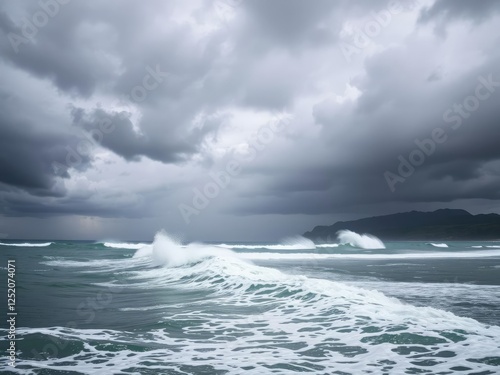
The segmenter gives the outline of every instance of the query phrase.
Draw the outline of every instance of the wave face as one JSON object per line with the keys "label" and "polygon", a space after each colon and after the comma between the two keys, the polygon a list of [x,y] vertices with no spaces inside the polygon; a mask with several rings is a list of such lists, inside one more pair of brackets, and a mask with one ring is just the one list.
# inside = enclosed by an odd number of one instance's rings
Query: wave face
{"label": "wave face", "polygon": [[0,243],[0,246],[4,246],[23,247],[45,247],[49,246],[53,244],[52,242],[47,242],[45,243]]}
{"label": "wave face", "polygon": [[349,244],[354,247],[365,249],[385,249],[385,245],[381,240],[374,236],[366,234],[361,235],[355,232],[347,230],[342,230],[337,233],[337,237],[341,245],[342,244]]}

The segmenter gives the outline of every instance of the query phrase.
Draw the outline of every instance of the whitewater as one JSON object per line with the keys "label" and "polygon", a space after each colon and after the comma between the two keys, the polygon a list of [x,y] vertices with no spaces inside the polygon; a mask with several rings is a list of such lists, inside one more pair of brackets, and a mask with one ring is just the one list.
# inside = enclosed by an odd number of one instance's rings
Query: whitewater
{"label": "whitewater", "polygon": [[[16,256],[26,291],[21,303],[24,324],[18,328],[21,367],[9,371],[21,374],[72,372],[86,374],[283,374],[298,373],[321,374],[496,374],[500,372],[500,289],[499,282],[500,250],[495,242],[413,242],[385,243],[373,236],[345,231],[338,234],[337,242],[318,244],[298,236],[285,239],[279,243],[180,243],[165,232],[159,232],[151,242],[98,242],[75,244],[52,242],[44,247],[12,242],[1,248],[4,256]],[[0,369],[7,370],[6,361],[1,358]]]}

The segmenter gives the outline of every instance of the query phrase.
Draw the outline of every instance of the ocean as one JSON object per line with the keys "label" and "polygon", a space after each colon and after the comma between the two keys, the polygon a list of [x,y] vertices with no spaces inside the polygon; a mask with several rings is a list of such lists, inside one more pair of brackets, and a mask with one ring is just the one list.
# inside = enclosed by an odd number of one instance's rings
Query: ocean
{"label": "ocean", "polygon": [[[242,243],[180,244],[165,233],[158,233],[152,243],[135,243],[64,241],[0,241],[2,278],[0,296],[2,300],[2,353],[10,353],[8,334],[15,333],[15,368],[7,355],[0,356],[0,373],[8,374],[326,374],[500,374],[500,242],[387,242],[346,232],[339,241],[318,245],[298,236],[276,244]],[[8,274],[15,283],[15,304],[7,304]],[[14,329],[6,322],[13,315],[15,319]]]}

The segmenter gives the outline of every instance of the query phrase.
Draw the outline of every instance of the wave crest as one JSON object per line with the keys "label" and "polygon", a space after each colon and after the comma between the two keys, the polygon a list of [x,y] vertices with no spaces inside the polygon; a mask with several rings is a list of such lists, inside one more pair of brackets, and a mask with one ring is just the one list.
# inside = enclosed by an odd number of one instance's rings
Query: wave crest
{"label": "wave crest", "polygon": [[142,247],[134,254],[133,258],[144,257],[150,257],[154,266],[176,267],[194,263],[206,258],[218,256],[225,257],[230,257],[235,256],[233,252],[229,250],[195,243],[189,244],[185,246],[168,235],[164,230],[156,234],[152,245],[147,245]]}
{"label": "wave crest", "polygon": [[364,249],[385,249],[385,245],[381,240],[374,236],[367,234],[363,234],[361,235],[355,232],[348,230],[342,230],[337,233],[337,237],[340,243],[344,245],[348,244],[354,247],[358,247]]}
{"label": "wave crest", "polygon": [[448,248],[449,246],[445,243],[430,243],[428,244],[434,247],[443,248]]}
{"label": "wave crest", "polygon": [[53,242],[48,242],[46,243],[0,243],[1,246],[5,246],[22,247],[45,247],[49,246],[53,244]]}

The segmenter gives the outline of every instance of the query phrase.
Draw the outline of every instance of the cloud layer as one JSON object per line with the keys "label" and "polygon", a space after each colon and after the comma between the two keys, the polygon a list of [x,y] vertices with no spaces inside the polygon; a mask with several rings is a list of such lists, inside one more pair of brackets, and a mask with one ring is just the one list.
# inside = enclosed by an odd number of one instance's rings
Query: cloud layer
{"label": "cloud layer", "polygon": [[[64,221],[66,237],[93,238],[104,236],[147,238],[158,227],[202,239],[259,239],[279,237],[303,231],[313,224],[328,224],[333,220],[405,210],[460,206],[475,212],[498,211],[500,176],[499,129],[496,122],[500,115],[500,41],[495,30],[500,18],[498,1],[471,2],[442,0],[414,1],[264,1],[226,0],[182,2],[88,1],[47,0],[38,2],[4,1],[0,6],[0,210],[0,231],[14,237],[58,236],[59,225]],[[228,163],[239,170],[218,183],[213,176],[228,173]],[[179,205],[193,208],[187,221]],[[196,208],[197,191],[204,195]],[[271,124],[284,123],[278,132]],[[47,226],[38,226],[39,220],[46,220]]]}

